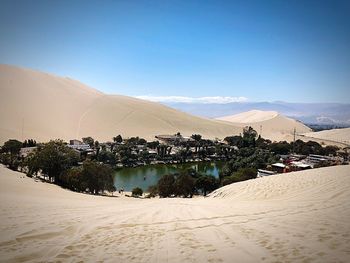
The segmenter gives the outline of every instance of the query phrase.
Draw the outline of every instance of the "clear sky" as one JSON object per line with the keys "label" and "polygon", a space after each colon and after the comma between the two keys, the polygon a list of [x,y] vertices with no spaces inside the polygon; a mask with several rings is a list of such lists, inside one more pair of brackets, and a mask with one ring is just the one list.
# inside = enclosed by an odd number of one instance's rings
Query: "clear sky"
{"label": "clear sky", "polygon": [[159,96],[207,97],[218,96],[246,98],[250,101],[272,101],[279,100],[291,102],[350,102],[350,1],[283,1],[203,1],[65,1],[1,0],[0,11],[0,63],[22,66],[73,78],[107,93],[141,96]]}

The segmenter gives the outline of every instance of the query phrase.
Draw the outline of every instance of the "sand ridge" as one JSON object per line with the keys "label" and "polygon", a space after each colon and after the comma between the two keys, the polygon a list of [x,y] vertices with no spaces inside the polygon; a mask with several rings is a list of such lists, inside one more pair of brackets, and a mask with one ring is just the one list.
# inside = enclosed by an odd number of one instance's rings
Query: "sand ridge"
{"label": "sand ridge", "polygon": [[292,141],[293,137],[294,129],[296,130],[296,134],[311,132],[310,128],[298,121],[281,115],[274,111],[267,111],[254,110],[246,112],[240,113],[235,115],[218,118],[220,120],[232,123],[236,126],[244,127],[249,126],[253,127],[263,138],[269,139],[273,141]]}
{"label": "sand ridge", "polygon": [[346,144],[349,146],[350,144],[350,128],[345,128],[341,129],[337,129],[327,130],[316,132],[307,133],[303,134],[305,136],[319,139],[324,140],[328,140]]}
{"label": "sand ridge", "polygon": [[245,123],[249,124],[250,123],[259,122],[272,119],[278,116],[278,112],[274,111],[267,111],[255,110],[251,110],[249,111],[229,116],[221,117],[220,117],[216,119],[237,123]]}
{"label": "sand ridge", "polygon": [[348,219],[350,215],[350,171],[349,166],[337,166],[274,176],[238,183],[221,188],[206,198],[183,199],[179,198],[161,199],[138,199],[123,197],[110,198],[74,193],[46,183],[36,182],[20,173],[0,167],[0,232],[0,249],[1,261],[10,262],[54,262],[59,261],[114,262],[232,262],[233,257],[238,262],[348,262],[350,257],[350,227]]}
{"label": "sand ridge", "polygon": [[13,138],[21,140],[32,138],[43,142],[53,139],[61,138],[65,140],[76,139],[87,136],[91,136],[100,141],[111,141],[114,136],[120,134],[124,137],[139,136],[153,141],[155,135],[162,134],[173,134],[180,132],[185,135],[189,136],[195,133],[199,133],[208,138],[223,138],[232,134],[237,134],[241,131],[241,127],[236,127],[232,124],[193,116],[156,103],[125,96],[109,95],[105,94],[74,80],[32,70],[5,65],[0,65],[0,103],[1,107],[0,116],[0,143]]}

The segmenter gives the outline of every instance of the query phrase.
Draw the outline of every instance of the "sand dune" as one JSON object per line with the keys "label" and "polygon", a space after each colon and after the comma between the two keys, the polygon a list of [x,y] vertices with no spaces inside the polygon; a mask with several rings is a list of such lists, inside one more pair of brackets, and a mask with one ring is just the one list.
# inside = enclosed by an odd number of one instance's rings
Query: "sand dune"
{"label": "sand dune", "polygon": [[350,128],[345,128],[343,129],[339,129],[327,130],[316,132],[306,133],[303,135],[310,137],[319,139],[323,140],[327,140],[332,141],[343,143],[349,145],[350,145]]}
{"label": "sand dune", "polygon": [[244,127],[248,125],[252,127],[260,134],[260,130],[263,138],[269,139],[273,141],[283,141],[281,140],[292,141],[293,139],[293,133],[295,128],[297,134],[302,133],[311,132],[311,129],[306,126],[300,122],[297,121],[279,114],[273,111],[269,111],[251,110],[253,111],[244,112],[239,114],[217,118],[219,120],[220,120],[232,123],[236,126]]}
{"label": "sand dune", "polygon": [[228,116],[219,118],[217,119],[238,123],[250,123],[259,122],[267,120],[269,120],[278,116],[278,112],[274,111],[251,110],[251,111],[244,112],[239,114]]}
{"label": "sand dune", "polygon": [[124,197],[110,198],[74,193],[49,184],[38,182],[0,166],[0,262],[74,262],[78,261],[91,262],[206,262],[245,262],[348,262],[350,258],[350,206],[348,201],[350,197],[350,166],[338,166],[280,175],[257,179],[230,185],[220,189],[207,198],[181,199],[136,199]]}
{"label": "sand dune", "polygon": [[67,140],[84,136],[90,136],[102,141],[110,140],[114,136],[121,134],[125,137],[136,136],[152,139],[158,134],[173,134],[179,131],[187,136],[195,133],[200,133],[206,137],[211,138],[217,137],[221,138],[234,133],[239,133],[241,129],[229,124],[213,120],[205,119],[186,114],[162,105],[155,103],[124,96],[113,96],[104,94],[77,81],[31,70],[4,65],[0,65],[0,144],[10,138],[24,139],[31,138],[41,141],[47,141],[51,139],[60,138]]}

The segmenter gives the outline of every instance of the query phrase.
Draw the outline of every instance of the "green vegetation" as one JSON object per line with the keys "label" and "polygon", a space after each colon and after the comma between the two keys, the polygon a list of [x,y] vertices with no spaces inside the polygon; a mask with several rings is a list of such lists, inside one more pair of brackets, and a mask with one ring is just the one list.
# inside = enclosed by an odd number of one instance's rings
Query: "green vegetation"
{"label": "green vegetation", "polygon": [[34,156],[30,156],[36,161],[35,165],[37,165],[43,173],[43,174],[47,175],[50,181],[60,183],[58,178],[61,173],[78,164],[79,158],[78,154],[73,150],[68,147],[62,140],[54,140],[56,141],[51,141],[39,147]]}
{"label": "green vegetation", "polygon": [[190,175],[186,173],[181,173],[183,174],[180,174],[176,177],[174,189],[174,193],[176,196],[187,197],[192,197],[195,191],[195,179]]}
{"label": "green vegetation", "polygon": [[[150,187],[148,197],[158,196],[163,197],[191,197],[195,194],[200,193],[204,195],[223,185],[256,178],[258,169],[265,169],[268,164],[278,162],[281,156],[293,153],[303,155],[315,154],[320,155],[341,155],[345,160],[349,157],[347,151],[339,153],[339,148],[335,146],[323,146],[316,142],[312,141],[305,142],[300,140],[290,143],[285,141],[279,142],[272,142],[258,136],[256,131],[250,127],[244,127],[242,135],[226,137],[223,142],[216,140],[206,140],[199,134],[194,134],[189,138],[182,137],[178,132],[174,141],[154,141],[148,142],[144,139],[139,137],[132,137],[124,140],[121,135],[114,136],[112,142],[100,143],[91,137],[82,138],[84,145],[79,144],[79,141],[74,141],[74,145],[68,145],[60,139],[41,144],[32,139],[26,140],[23,143],[17,140],[9,140],[0,148],[0,161],[15,171],[20,168],[26,172],[28,176],[39,176],[50,182],[57,184],[75,191],[99,194],[105,191],[111,192],[115,191],[113,180],[113,167],[133,167],[148,164],[180,163],[204,161],[222,161],[226,162],[219,175],[219,180],[211,176],[198,174],[192,170],[182,171],[177,174],[165,174],[154,187]],[[139,188],[135,188],[133,192],[134,196],[142,195]],[[329,165],[329,162],[320,163],[314,167]]]}
{"label": "green vegetation", "polygon": [[158,193],[160,197],[169,197],[175,194],[175,176],[172,174],[165,174],[158,182],[157,187]]}
{"label": "green vegetation", "polygon": [[78,167],[74,167],[67,170],[61,173],[59,177],[59,184],[65,187],[75,191],[82,192],[87,192],[93,194],[99,194],[105,191],[113,192],[116,190],[114,186],[113,177],[113,171],[111,167],[107,165],[101,164],[94,161],[85,161],[82,166]]}
{"label": "green vegetation", "polygon": [[22,143],[20,141],[16,140],[8,140],[8,141],[4,143],[3,147],[1,149],[1,157],[0,159],[3,164],[8,165],[10,169],[17,170],[17,169],[19,165],[19,154],[22,147]]}
{"label": "green vegetation", "polygon": [[[80,159],[78,152],[70,148],[61,140],[56,140],[43,144],[38,145],[36,149],[23,158],[19,158],[19,154],[22,147],[22,143],[16,140],[8,140],[1,149],[1,162],[16,170],[19,164],[24,167],[28,176],[38,175],[39,171],[43,178],[51,182],[75,191],[97,194],[106,191],[115,191],[113,179],[113,169],[107,165],[88,160],[84,161],[83,166],[77,166]],[[109,153],[103,152],[98,158],[105,160],[112,158]],[[90,143],[93,141],[89,139]]]}
{"label": "green vegetation", "polygon": [[137,197],[138,197],[142,196],[143,192],[143,190],[141,188],[137,187],[133,189],[132,192],[132,196]]}
{"label": "green vegetation", "polygon": [[83,137],[82,139],[83,143],[87,144],[91,147],[95,146],[94,145],[94,139],[91,137]]}
{"label": "green vegetation", "polygon": [[179,174],[166,174],[158,181],[157,185],[153,186],[149,188],[150,198],[158,194],[161,198],[168,197],[189,197],[191,198],[194,194],[198,194],[200,192],[205,196],[207,193],[212,191],[219,187],[219,181],[215,177],[206,175],[201,175],[190,169]]}
{"label": "green vegetation", "polygon": [[331,146],[323,147],[318,143],[314,141],[311,141],[305,142],[301,140],[297,140],[296,142],[295,140],[295,144],[293,143],[290,144],[293,149],[294,147],[294,152],[300,154],[306,155],[311,154],[325,155],[329,155],[330,154],[335,155],[337,150],[339,150],[339,148],[335,146]]}
{"label": "green vegetation", "polygon": [[234,172],[229,176],[223,178],[222,183],[223,186],[229,184],[233,183],[247,180],[256,178],[257,172],[257,170],[253,168],[240,168],[238,171]]}
{"label": "green vegetation", "polygon": [[216,189],[220,186],[219,182],[215,177],[206,175],[201,175],[196,181],[196,188],[202,192],[204,196],[208,195],[206,194]]}
{"label": "green vegetation", "polygon": [[31,139],[27,140],[26,139],[23,143],[22,147],[26,148],[27,147],[35,147],[37,144],[35,140]]}
{"label": "green vegetation", "polygon": [[122,143],[123,141],[122,136],[120,135],[115,136],[117,137],[113,137],[113,141],[116,143]]}

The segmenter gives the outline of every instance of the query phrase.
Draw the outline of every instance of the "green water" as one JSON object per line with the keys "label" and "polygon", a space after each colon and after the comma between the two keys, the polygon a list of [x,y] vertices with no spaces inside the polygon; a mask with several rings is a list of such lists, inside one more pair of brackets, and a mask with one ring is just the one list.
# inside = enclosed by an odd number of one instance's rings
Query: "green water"
{"label": "green water", "polygon": [[149,165],[132,168],[121,168],[116,171],[114,175],[114,184],[117,189],[118,190],[122,188],[126,191],[131,191],[134,187],[139,187],[146,192],[149,186],[157,184],[162,175],[169,174],[173,174],[181,172],[182,170],[193,169],[199,173],[213,176],[219,178],[219,173],[223,166],[223,162],[200,162],[198,163],[174,164],[167,164]]}

